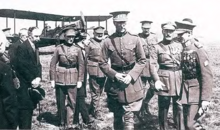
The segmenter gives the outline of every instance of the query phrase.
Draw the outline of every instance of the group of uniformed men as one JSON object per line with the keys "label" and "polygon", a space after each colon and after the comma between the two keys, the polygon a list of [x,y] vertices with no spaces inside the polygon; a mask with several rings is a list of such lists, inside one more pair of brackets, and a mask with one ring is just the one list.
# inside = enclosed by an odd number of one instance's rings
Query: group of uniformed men
{"label": "group of uniformed men", "polygon": [[[148,106],[151,98],[156,94],[158,95],[158,114],[160,130],[169,130],[167,117],[171,101],[173,105],[173,117],[176,129],[181,130],[188,130],[203,129],[201,125],[198,121],[198,118],[207,111],[211,96],[213,84],[213,76],[211,70],[208,56],[202,45],[192,34],[195,26],[192,20],[187,18],[180,21],[176,21],[175,23],[169,22],[161,24],[163,40],[159,42],[155,34],[150,32],[152,21],[141,21],[142,28],[143,32],[136,35],[131,34],[126,30],[127,16],[130,11],[120,11],[116,12],[112,12],[113,20],[116,29],[115,33],[104,39],[103,36],[104,32],[104,28],[100,26],[94,29],[94,37],[90,39],[86,39],[74,44],[74,39],[77,35],[77,30],[72,27],[68,27],[63,30],[65,42],[57,46],[51,61],[50,70],[51,86],[55,88],[60,126],[70,129],[75,129],[74,124],[79,123],[79,113],[81,113],[84,123],[89,125],[94,122],[90,117],[89,112],[98,120],[104,121],[101,110],[100,98],[104,89],[107,95],[107,102],[109,110],[113,112],[114,118],[113,126],[115,130],[134,130],[134,117],[136,116],[143,121],[146,118],[152,118]],[[91,92],[92,101],[90,110],[88,110],[85,102],[86,90],[87,72],[89,75],[89,85]],[[34,77],[24,77],[30,82],[29,87],[32,87],[40,81],[37,71]],[[36,58],[35,69],[39,66],[38,57],[29,57]],[[22,57],[16,65],[22,63]],[[19,47],[21,51],[25,47]],[[25,85],[21,84],[20,89]]]}

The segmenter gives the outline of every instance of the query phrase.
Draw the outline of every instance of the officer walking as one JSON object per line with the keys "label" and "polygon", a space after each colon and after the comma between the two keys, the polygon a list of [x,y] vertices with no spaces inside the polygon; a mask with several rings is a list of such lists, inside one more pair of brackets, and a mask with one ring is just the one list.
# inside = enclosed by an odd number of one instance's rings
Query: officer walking
{"label": "officer walking", "polygon": [[94,28],[94,38],[90,39],[90,41],[86,47],[87,67],[88,72],[89,76],[89,82],[91,93],[92,98],[91,105],[91,112],[94,117],[99,120],[103,120],[103,118],[101,112],[100,99],[103,89],[106,78],[104,74],[100,69],[98,62],[100,58],[101,52],[101,46],[103,43],[104,27],[99,26],[99,27]]}
{"label": "officer walking", "polygon": [[205,112],[206,112],[209,105],[209,101],[211,100],[212,89],[214,84],[213,83],[213,76],[207,53],[204,49],[199,42],[199,41],[192,37],[192,33],[193,29],[196,25],[194,25],[192,20],[187,18],[182,21],[176,21],[177,28],[176,33],[177,33],[179,38],[181,38],[181,44],[182,42],[184,48],[182,58],[183,83],[182,85],[181,92],[180,102],[183,104],[183,109],[184,125],[181,129],[192,130],[198,129],[198,127],[202,128],[202,127],[198,121],[198,118]]}
{"label": "officer walking", "polygon": [[[75,29],[71,27],[68,27],[63,30],[64,34],[65,42],[60,45],[57,46],[53,56],[51,60],[50,66],[50,70],[51,86],[55,87],[56,84],[56,92],[58,99],[57,98],[58,112],[60,121],[60,125],[63,127],[66,124],[67,129],[71,129],[74,127],[73,124],[73,119],[75,111],[76,100],[77,92],[77,88],[80,88],[84,79],[84,62],[81,49],[75,45],[74,40],[76,33],[77,33]],[[58,66],[56,67],[57,62]],[[65,113],[66,110],[66,115]]]}
{"label": "officer walking", "polygon": [[[181,60],[181,56],[182,46],[179,42],[176,42],[172,40],[175,36],[174,33],[176,26],[170,22],[161,25],[162,29],[163,36],[163,40],[156,45],[152,49],[150,55],[152,65],[152,69],[151,70],[152,76],[155,82],[155,88],[158,92],[158,101],[159,113],[158,111],[159,117],[159,122],[160,130],[168,130],[168,124],[167,117],[170,104],[172,98],[173,108],[173,112],[174,122],[177,123],[180,121],[177,121],[178,107],[177,101],[179,97],[182,78],[181,63],[180,65]],[[159,70],[157,69],[155,64],[159,64]]]}
{"label": "officer walking", "polygon": [[[102,52],[100,62],[100,67],[102,71],[106,74],[108,78],[106,83],[105,90],[107,93],[108,108],[114,113],[114,130],[134,130],[134,121],[133,119],[134,115],[133,111],[139,111],[141,107],[142,103],[142,99],[144,95],[143,91],[143,87],[141,83],[140,75],[146,63],[146,59],[142,44],[139,38],[135,35],[130,34],[126,29],[127,17],[128,11],[120,11],[116,12],[112,12],[113,17],[113,21],[117,32],[114,33],[105,40],[102,46]],[[109,57],[111,62],[111,67],[108,63]]]}
{"label": "officer walking", "polygon": [[151,115],[148,105],[151,99],[154,95],[154,83],[150,74],[150,56],[149,54],[152,46],[158,43],[158,41],[157,37],[154,33],[150,32],[151,24],[154,22],[150,21],[141,21],[142,27],[142,33],[139,33],[138,36],[140,37],[144,44],[143,43],[144,52],[145,50],[145,55],[148,60],[148,61],[145,68],[144,69],[142,75],[141,73],[141,78],[143,86],[147,89],[146,87],[147,83],[150,85],[149,89],[145,91],[146,96],[143,102],[141,110],[141,115],[142,117],[147,114],[150,115]]}

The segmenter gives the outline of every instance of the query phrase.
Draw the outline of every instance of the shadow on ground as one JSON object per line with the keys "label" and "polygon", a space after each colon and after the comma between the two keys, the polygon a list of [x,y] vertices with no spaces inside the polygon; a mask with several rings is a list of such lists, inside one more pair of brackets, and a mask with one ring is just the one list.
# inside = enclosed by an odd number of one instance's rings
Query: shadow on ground
{"label": "shadow on ground", "polygon": [[59,120],[57,115],[55,114],[50,113],[52,112],[43,112],[45,113],[41,113],[37,118],[37,119],[39,122],[51,124],[57,126],[59,125]]}

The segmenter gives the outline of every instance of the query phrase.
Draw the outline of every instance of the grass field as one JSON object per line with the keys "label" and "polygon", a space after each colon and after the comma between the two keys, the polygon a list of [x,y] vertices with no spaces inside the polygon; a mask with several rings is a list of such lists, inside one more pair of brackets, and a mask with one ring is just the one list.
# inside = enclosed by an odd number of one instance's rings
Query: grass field
{"label": "grass field", "polygon": [[[42,55],[40,56],[43,69],[43,74],[42,78],[43,82],[43,87],[46,91],[46,98],[41,103],[41,110],[40,108],[41,113],[40,115],[38,114],[39,108],[35,109],[33,119],[33,123],[32,128],[35,130],[41,129],[43,130],[48,129],[46,130],[53,129],[59,129],[57,125],[58,121],[56,115],[56,111],[57,111],[56,107],[55,92],[50,86],[49,77],[49,65],[52,55]],[[209,111],[207,113],[201,120],[204,126],[207,130],[219,130],[220,128],[220,86],[220,68],[220,46],[216,45],[207,46],[207,50],[210,57],[210,64],[212,65],[212,69],[214,74],[214,82],[215,84],[213,88],[213,94]],[[158,130],[158,121],[157,110],[158,112],[157,103],[157,96],[154,96],[150,103],[150,110],[153,115],[153,116],[148,118],[147,122],[139,126],[136,126],[136,130]],[[112,130],[113,128],[113,118],[112,113],[109,112],[106,106],[106,97],[105,92],[102,96],[102,108],[103,112],[105,115],[105,120],[103,121],[96,121],[99,130]],[[169,115],[170,130],[174,130],[173,126],[172,115],[172,110],[170,110]],[[86,100],[88,104],[91,100],[90,94],[90,90],[88,88],[88,96]],[[39,123],[38,119],[42,119],[41,123]],[[40,51],[44,51],[48,49],[43,49]]]}

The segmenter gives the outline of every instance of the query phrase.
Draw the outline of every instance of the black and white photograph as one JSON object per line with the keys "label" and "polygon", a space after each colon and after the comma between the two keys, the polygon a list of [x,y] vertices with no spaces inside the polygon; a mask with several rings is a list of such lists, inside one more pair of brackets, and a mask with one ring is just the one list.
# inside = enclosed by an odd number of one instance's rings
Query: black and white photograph
{"label": "black and white photograph", "polygon": [[199,0],[81,0],[9,0],[1,2],[0,7],[0,130],[131,130],[220,130],[220,124],[220,75],[220,38],[219,34],[220,24],[220,1]]}

